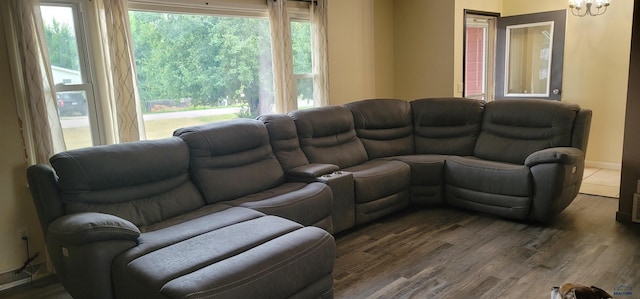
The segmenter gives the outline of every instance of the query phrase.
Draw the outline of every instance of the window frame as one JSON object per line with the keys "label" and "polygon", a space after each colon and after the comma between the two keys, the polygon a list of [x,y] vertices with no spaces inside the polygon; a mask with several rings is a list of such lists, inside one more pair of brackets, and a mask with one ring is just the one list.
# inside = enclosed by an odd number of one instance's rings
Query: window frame
{"label": "window frame", "polygon": [[90,137],[92,146],[107,144],[106,143],[105,133],[100,121],[98,104],[96,100],[94,80],[95,76],[95,70],[91,67],[92,55],[86,32],[88,31],[87,25],[88,23],[85,2],[78,0],[46,0],[39,3],[40,10],[43,6],[58,7],[67,7],[71,9],[73,18],[73,29],[75,34],[79,63],[81,83],[60,84],[54,84],[54,90],[56,93],[56,102],[58,92],[84,92],[87,108],[87,115],[89,126]]}
{"label": "window frame", "polygon": [[[306,73],[296,73],[294,70],[293,77],[293,81],[295,85],[295,90],[298,91],[298,81],[301,79],[310,79],[315,80],[315,75],[314,70],[315,68],[313,64],[314,62],[314,54],[313,49],[311,44],[311,71]],[[309,13],[307,18],[303,18],[301,13],[291,13],[289,20],[290,23],[297,22],[305,22],[309,23],[311,22]],[[296,92],[296,109],[301,109],[298,105],[297,96]],[[314,99],[314,103],[316,102]],[[312,34],[312,32],[309,33]],[[293,66],[293,60],[292,63]]]}
{"label": "window frame", "polygon": [[[99,75],[101,63],[101,54],[97,45],[100,41],[88,34],[93,30],[97,20],[95,2],[80,0],[43,0],[39,7],[50,6],[71,7],[73,16],[73,28],[78,49],[78,54],[81,83],[56,84],[54,88],[56,93],[61,92],[82,92],[86,98],[90,137],[83,135],[82,142],[94,146],[115,142],[110,134],[118,134],[107,130],[113,130],[111,123],[113,116],[112,108],[107,104],[100,101],[99,96],[105,87],[100,87],[101,81]],[[182,13],[200,15],[235,17],[246,17],[269,18],[269,13],[266,1],[262,0],[213,0],[206,2],[199,0],[187,0],[176,3],[172,0],[129,0],[127,10],[172,13]],[[287,12],[289,16],[289,22],[294,21],[311,22],[311,10],[309,2],[299,1],[288,1],[287,6]],[[313,65],[310,73],[292,74],[295,85],[299,79],[308,79],[315,80]],[[312,47],[310,55],[314,55]],[[64,134],[66,129],[62,129]],[[56,99],[56,108],[58,104]]]}
{"label": "window frame", "polygon": [[[186,0],[179,3],[169,0],[130,0],[128,3],[128,10],[167,13],[177,13],[216,16],[233,17],[252,17],[269,18],[269,14],[267,4],[265,0],[213,0],[208,2],[204,2],[197,0]],[[300,22],[311,22],[311,2],[301,1],[287,1],[287,11],[290,23],[295,21]],[[313,59],[313,48],[311,49],[312,65],[312,70],[308,73],[293,73],[292,76],[297,91],[297,81],[300,79],[310,79],[315,80],[316,76],[314,72]],[[296,109],[299,108],[296,100]]]}

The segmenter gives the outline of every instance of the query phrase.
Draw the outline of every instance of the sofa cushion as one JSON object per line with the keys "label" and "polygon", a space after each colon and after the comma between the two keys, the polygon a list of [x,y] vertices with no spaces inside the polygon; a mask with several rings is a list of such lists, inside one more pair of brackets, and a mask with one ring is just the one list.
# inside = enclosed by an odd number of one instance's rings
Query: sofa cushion
{"label": "sofa cushion", "polygon": [[134,142],[85,148],[63,152],[53,156],[50,161],[58,176],[58,185],[60,189],[60,195],[65,207],[65,213],[96,212],[114,215],[127,220],[138,226],[146,226],[196,209],[204,205],[202,197],[189,177],[189,153],[186,145],[180,138],[169,138],[165,139]]}
{"label": "sofa cushion", "polygon": [[284,173],[272,151],[268,133],[264,124],[258,120],[244,119],[232,120],[179,129],[173,134],[180,137],[188,144],[191,161],[191,170],[193,179],[202,192],[207,203],[215,203],[229,200],[273,188],[285,182]]}
{"label": "sofa cushion", "polygon": [[401,155],[407,155],[414,153],[414,145],[412,121],[411,108],[409,102],[403,100],[389,99],[370,99],[349,103],[344,105],[352,112],[356,132],[367,152],[369,159]]}
{"label": "sofa cushion", "polygon": [[330,232],[332,231],[330,217],[332,208],[333,198],[331,190],[327,185],[317,182],[312,184],[300,183],[286,183],[277,187],[229,201],[224,203],[229,205],[250,208],[271,215],[275,215],[292,220],[304,225],[315,225],[325,229]]}
{"label": "sofa cushion", "polygon": [[356,166],[343,169],[345,171],[353,174],[355,185],[355,197],[356,203],[363,203],[378,199],[404,190],[408,190],[410,184],[411,178],[410,168],[404,163],[398,161],[378,160],[373,160]]}
{"label": "sofa cushion", "polygon": [[421,204],[440,204],[443,200],[444,174],[444,169],[445,161],[450,156],[444,155],[433,155],[423,154],[421,155],[410,155],[390,157],[389,159],[401,161],[409,165],[411,169],[411,202]]}
{"label": "sofa cushion", "polygon": [[127,298],[154,298],[159,297],[176,298],[199,297],[234,298],[255,298],[267,295],[283,298],[288,297],[306,289],[310,285],[319,281],[324,283],[321,289],[328,293],[332,288],[331,280],[326,279],[332,273],[335,248],[332,236],[320,229],[313,227],[303,227],[299,224],[279,217],[268,216],[246,208],[226,208],[221,205],[211,205],[194,215],[186,215],[180,220],[141,235],[138,246],[118,256],[113,265],[114,288],[118,297]]}
{"label": "sofa cushion", "polygon": [[269,115],[262,115],[256,118],[264,123],[268,131],[273,152],[281,165],[285,173],[297,167],[309,164],[309,161],[300,147],[299,141],[295,124],[293,120],[288,115],[282,114],[271,114]]}
{"label": "sofa cushion", "polygon": [[480,129],[485,102],[479,100],[462,98],[430,98],[428,99],[419,99],[411,102],[411,109],[412,109],[415,140],[415,154],[423,154],[456,155],[465,156],[472,155],[473,151]]}
{"label": "sofa cushion", "polygon": [[410,196],[409,189],[411,178],[411,174],[409,166],[403,162],[378,159],[366,162],[352,167],[346,168],[342,171],[353,174],[355,194],[356,224],[361,224],[406,207],[409,202]]}
{"label": "sofa cushion", "polygon": [[486,106],[481,131],[476,144],[473,155],[483,159],[519,164],[523,164],[526,158],[534,152],[551,147],[567,147],[572,145],[572,133],[574,122],[579,110],[578,105],[548,100],[520,99],[516,100],[503,100],[490,102]]}
{"label": "sofa cushion", "polygon": [[296,126],[301,147],[308,159],[310,163],[333,164],[341,168],[349,167],[363,163],[369,159],[362,143],[356,134],[352,115],[350,111],[344,107],[340,106],[326,106],[311,109],[299,110],[288,113],[294,121]]}
{"label": "sofa cushion", "polygon": [[477,210],[514,218],[526,219],[531,203],[531,193],[532,187],[530,170],[527,166],[508,163],[483,160],[473,157],[466,157],[452,156],[447,159],[444,170],[446,186],[445,192],[447,203],[461,207]]}

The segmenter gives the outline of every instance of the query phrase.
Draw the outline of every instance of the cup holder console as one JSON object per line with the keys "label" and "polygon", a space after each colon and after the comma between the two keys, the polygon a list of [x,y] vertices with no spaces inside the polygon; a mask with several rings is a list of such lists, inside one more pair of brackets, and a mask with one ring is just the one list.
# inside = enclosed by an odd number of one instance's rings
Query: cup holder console
{"label": "cup holder console", "polygon": [[329,178],[339,175],[346,173],[342,171],[336,171],[334,172],[329,174],[325,174],[320,177],[324,178]]}

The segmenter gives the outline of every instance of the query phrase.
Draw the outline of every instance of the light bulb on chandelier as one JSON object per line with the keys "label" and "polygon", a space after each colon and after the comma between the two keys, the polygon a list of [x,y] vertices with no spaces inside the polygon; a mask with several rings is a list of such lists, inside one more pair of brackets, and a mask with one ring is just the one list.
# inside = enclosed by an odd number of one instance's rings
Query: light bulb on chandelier
{"label": "light bulb on chandelier", "polygon": [[595,16],[604,14],[610,4],[610,0],[569,0],[569,7],[572,14],[576,16],[583,17],[588,15],[591,16]]}

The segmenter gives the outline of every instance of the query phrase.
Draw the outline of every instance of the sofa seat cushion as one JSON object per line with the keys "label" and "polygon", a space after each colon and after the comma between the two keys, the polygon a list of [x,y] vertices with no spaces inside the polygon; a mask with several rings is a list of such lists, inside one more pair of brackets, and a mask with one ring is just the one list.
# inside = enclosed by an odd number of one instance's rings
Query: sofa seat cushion
{"label": "sofa seat cushion", "polygon": [[286,219],[274,216],[267,216],[254,210],[234,207],[226,208],[220,205],[210,210],[211,214],[207,214],[191,219],[186,218],[171,225],[141,234],[139,245],[117,257],[113,266],[116,295],[120,298],[198,298],[205,297],[228,298],[288,297],[300,292],[308,292],[308,287],[313,285],[315,297],[332,291],[331,275],[335,253],[335,244],[332,236],[325,231],[314,227],[306,227]]}
{"label": "sofa seat cushion", "polygon": [[443,201],[444,169],[445,162],[449,155],[437,155],[423,154],[421,155],[411,155],[390,157],[389,159],[401,161],[409,165],[411,170],[411,202],[421,204],[439,204]]}
{"label": "sofa seat cushion", "polygon": [[473,157],[450,156],[447,160],[444,168],[446,187],[445,191],[447,203],[465,208],[497,214],[503,216],[522,219],[526,217],[530,208],[532,187],[530,170],[527,166],[508,163],[483,160]]}
{"label": "sofa seat cushion", "polygon": [[306,226],[315,225],[321,225],[319,226],[331,232],[330,219],[333,201],[333,195],[330,188],[326,184],[320,183],[286,183],[277,187],[229,201],[223,203],[235,206],[249,208],[262,212],[266,214],[280,216],[294,221]]}
{"label": "sofa seat cushion", "polygon": [[376,160],[372,160],[353,167],[343,169],[343,171],[352,173],[355,181],[355,199],[356,203],[365,203],[408,189],[411,181],[411,173],[408,165],[399,161]]}
{"label": "sofa seat cushion", "polygon": [[354,192],[356,207],[356,224],[361,224],[403,208],[409,203],[409,190],[411,179],[411,172],[408,165],[400,161],[378,160],[372,160],[359,165],[343,169],[343,171],[353,174],[355,192]]}

